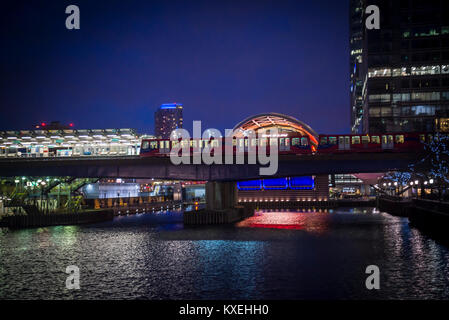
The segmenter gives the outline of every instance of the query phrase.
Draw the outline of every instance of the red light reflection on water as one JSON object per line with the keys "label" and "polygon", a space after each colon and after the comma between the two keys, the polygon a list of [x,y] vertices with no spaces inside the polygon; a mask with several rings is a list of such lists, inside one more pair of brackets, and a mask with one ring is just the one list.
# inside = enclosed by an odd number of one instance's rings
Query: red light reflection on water
{"label": "red light reflection on water", "polygon": [[285,229],[290,230],[302,230],[317,233],[322,233],[329,229],[329,213],[325,212],[318,212],[296,211],[292,212],[288,211],[275,211],[271,212],[257,211],[254,216],[237,223],[237,227],[258,228]]}

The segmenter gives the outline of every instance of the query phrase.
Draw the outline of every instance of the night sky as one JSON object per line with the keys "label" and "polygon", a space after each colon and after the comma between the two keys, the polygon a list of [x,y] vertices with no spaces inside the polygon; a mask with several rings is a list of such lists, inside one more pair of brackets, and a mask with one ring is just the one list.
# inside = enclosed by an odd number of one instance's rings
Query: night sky
{"label": "night sky", "polygon": [[[245,117],[262,112],[277,112],[291,115],[307,123],[319,133],[350,132],[349,99],[349,43],[348,0],[247,1],[194,0],[186,1],[77,1],[15,1],[11,4],[2,6],[0,17],[1,48],[0,53],[0,130],[30,129],[37,122],[59,120],[63,123],[73,122],[76,128],[135,128],[141,133],[153,133],[154,112],[160,104],[170,102],[183,102],[185,127],[191,130],[193,120],[203,120],[203,127],[230,128]],[[81,30],[66,30],[65,25],[65,7],[71,4],[79,5],[81,15]]]}

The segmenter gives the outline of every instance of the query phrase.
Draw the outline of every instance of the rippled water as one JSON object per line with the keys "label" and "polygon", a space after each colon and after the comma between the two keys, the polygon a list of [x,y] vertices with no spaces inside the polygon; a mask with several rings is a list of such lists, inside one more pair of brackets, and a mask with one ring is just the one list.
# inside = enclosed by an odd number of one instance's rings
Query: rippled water
{"label": "rippled water", "polygon": [[[407,219],[395,217],[370,209],[341,209],[329,212],[260,212],[248,219],[233,226],[205,227],[183,227],[181,214],[176,212],[119,217],[112,222],[87,226],[65,226],[12,231],[0,230],[0,299],[7,299],[71,299],[75,298],[92,299],[312,299],[445,298],[449,298],[449,248],[425,236],[419,230],[409,227]],[[365,288],[365,267],[372,264],[379,266],[381,273],[381,290],[370,291]],[[65,290],[65,268],[69,265],[78,265],[81,273],[80,290]]]}

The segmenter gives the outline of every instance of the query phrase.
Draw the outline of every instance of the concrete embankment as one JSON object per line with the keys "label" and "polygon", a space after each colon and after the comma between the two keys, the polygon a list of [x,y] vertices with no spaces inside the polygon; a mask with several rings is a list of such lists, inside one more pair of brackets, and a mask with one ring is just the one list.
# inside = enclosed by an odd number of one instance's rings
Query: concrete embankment
{"label": "concrete embankment", "polygon": [[46,214],[24,215],[16,215],[3,217],[0,221],[0,227],[5,227],[13,229],[41,227],[63,225],[73,225],[103,222],[112,220],[114,216],[112,210],[94,210],[90,211],[77,213],[60,213]]}
{"label": "concrete embankment", "polygon": [[420,226],[427,229],[442,229],[446,230],[449,226],[449,203],[445,202],[441,202],[432,200],[428,200],[414,199],[412,204],[409,208],[409,220],[413,225]]}
{"label": "concrete embankment", "polygon": [[393,215],[408,217],[410,223],[418,227],[419,227],[431,230],[446,230],[449,226],[449,203],[439,201],[424,199],[408,199],[408,200],[383,197],[378,197],[378,206],[379,210],[387,212]]}

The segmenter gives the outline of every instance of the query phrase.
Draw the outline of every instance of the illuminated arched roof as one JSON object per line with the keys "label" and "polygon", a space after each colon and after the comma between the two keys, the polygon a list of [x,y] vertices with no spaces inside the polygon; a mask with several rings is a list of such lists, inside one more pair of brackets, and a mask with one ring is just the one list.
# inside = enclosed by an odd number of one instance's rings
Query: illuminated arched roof
{"label": "illuminated arched roof", "polygon": [[254,115],[247,118],[237,124],[233,129],[236,135],[243,135],[245,131],[251,130],[255,132],[261,129],[268,129],[271,127],[283,128],[297,132],[305,136],[309,136],[310,139],[317,144],[318,135],[310,126],[299,120],[291,116],[286,115],[278,113],[261,113],[263,114]]}

